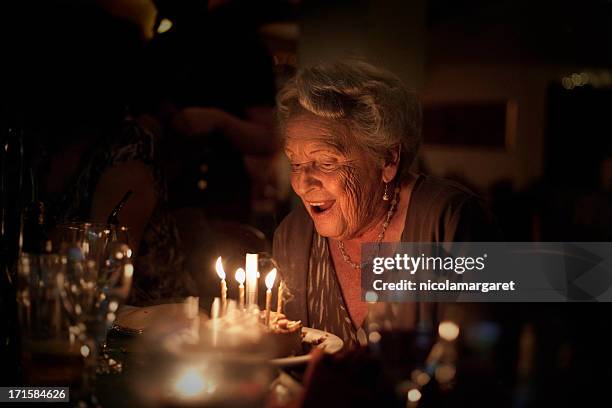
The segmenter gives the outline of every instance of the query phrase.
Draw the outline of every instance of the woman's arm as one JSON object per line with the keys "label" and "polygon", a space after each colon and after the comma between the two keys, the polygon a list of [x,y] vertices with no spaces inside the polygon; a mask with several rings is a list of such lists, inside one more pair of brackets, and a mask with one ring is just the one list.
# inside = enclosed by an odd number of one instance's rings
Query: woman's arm
{"label": "woman's arm", "polygon": [[151,168],[140,161],[133,160],[116,164],[106,170],[102,175],[95,189],[93,199],[91,214],[92,221],[104,223],[115,206],[128,190],[132,190],[133,194],[123,208],[119,216],[121,224],[128,227],[129,231],[131,249],[137,253],[146,226],[154,210],[157,200],[154,185],[154,177]]}
{"label": "woman's arm", "polygon": [[273,113],[272,108],[265,106],[255,106],[246,109],[246,118],[242,119],[218,108],[206,107],[192,107],[184,108],[174,116],[172,123],[174,129],[185,136],[201,136],[214,131],[218,131],[224,134],[242,153],[250,155],[270,155],[276,153],[281,146],[273,126]]}

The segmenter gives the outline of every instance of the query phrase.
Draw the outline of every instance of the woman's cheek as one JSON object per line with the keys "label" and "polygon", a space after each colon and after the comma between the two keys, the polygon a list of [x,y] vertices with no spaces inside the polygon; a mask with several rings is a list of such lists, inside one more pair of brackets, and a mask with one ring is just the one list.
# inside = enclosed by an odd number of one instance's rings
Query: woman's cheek
{"label": "woman's cheek", "polygon": [[294,173],[292,173],[290,177],[290,183],[293,190],[298,196],[300,195],[297,187],[298,185],[298,175]]}
{"label": "woman's cheek", "polygon": [[360,214],[358,203],[359,203],[359,199],[362,195],[362,187],[358,180],[355,170],[349,167],[341,169],[339,172],[340,182],[343,192],[342,191],[344,205],[342,205],[343,214],[347,221],[347,225],[350,233],[354,233],[359,227],[359,222]]}

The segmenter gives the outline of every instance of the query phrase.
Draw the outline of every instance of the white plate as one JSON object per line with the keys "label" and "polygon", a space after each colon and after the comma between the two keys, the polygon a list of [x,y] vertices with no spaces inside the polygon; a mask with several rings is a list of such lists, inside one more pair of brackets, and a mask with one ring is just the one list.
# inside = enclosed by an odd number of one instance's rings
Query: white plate
{"label": "white plate", "polygon": [[187,319],[185,313],[186,303],[169,303],[146,307],[135,307],[125,305],[120,308],[113,326],[114,330],[125,335],[137,335],[141,334],[155,323],[161,321],[177,322]]}
{"label": "white plate", "polygon": [[[311,343],[319,340],[323,337],[323,341],[315,347],[323,349],[326,354],[334,354],[341,350],[343,346],[343,340],[333,334],[321,330],[305,327],[302,328],[302,333],[304,333],[303,342]],[[283,367],[293,366],[307,363],[311,358],[311,354],[304,354],[306,355],[279,358],[271,360],[271,363],[276,366]]]}

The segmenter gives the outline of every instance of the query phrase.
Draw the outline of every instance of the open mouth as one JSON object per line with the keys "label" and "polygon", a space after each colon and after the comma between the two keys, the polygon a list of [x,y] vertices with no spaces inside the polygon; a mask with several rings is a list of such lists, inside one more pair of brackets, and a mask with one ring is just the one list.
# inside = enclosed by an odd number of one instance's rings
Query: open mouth
{"label": "open mouth", "polygon": [[328,201],[314,202],[310,202],[309,204],[311,209],[314,214],[322,214],[329,210],[334,204],[335,202],[334,200],[330,200]]}

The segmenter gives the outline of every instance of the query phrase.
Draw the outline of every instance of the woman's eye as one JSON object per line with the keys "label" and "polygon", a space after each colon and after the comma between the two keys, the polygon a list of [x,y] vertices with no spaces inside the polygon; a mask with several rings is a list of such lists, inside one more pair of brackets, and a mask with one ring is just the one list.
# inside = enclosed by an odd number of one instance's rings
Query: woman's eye
{"label": "woman's eye", "polygon": [[318,164],[319,168],[324,171],[331,171],[336,169],[337,167],[337,163],[327,163],[323,162]]}
{"label": "woman's eye", "polygon": [[292,163],[291,166],[292,171],[295,172],[300,171],[301,167],[301,164],[299,163]]}

